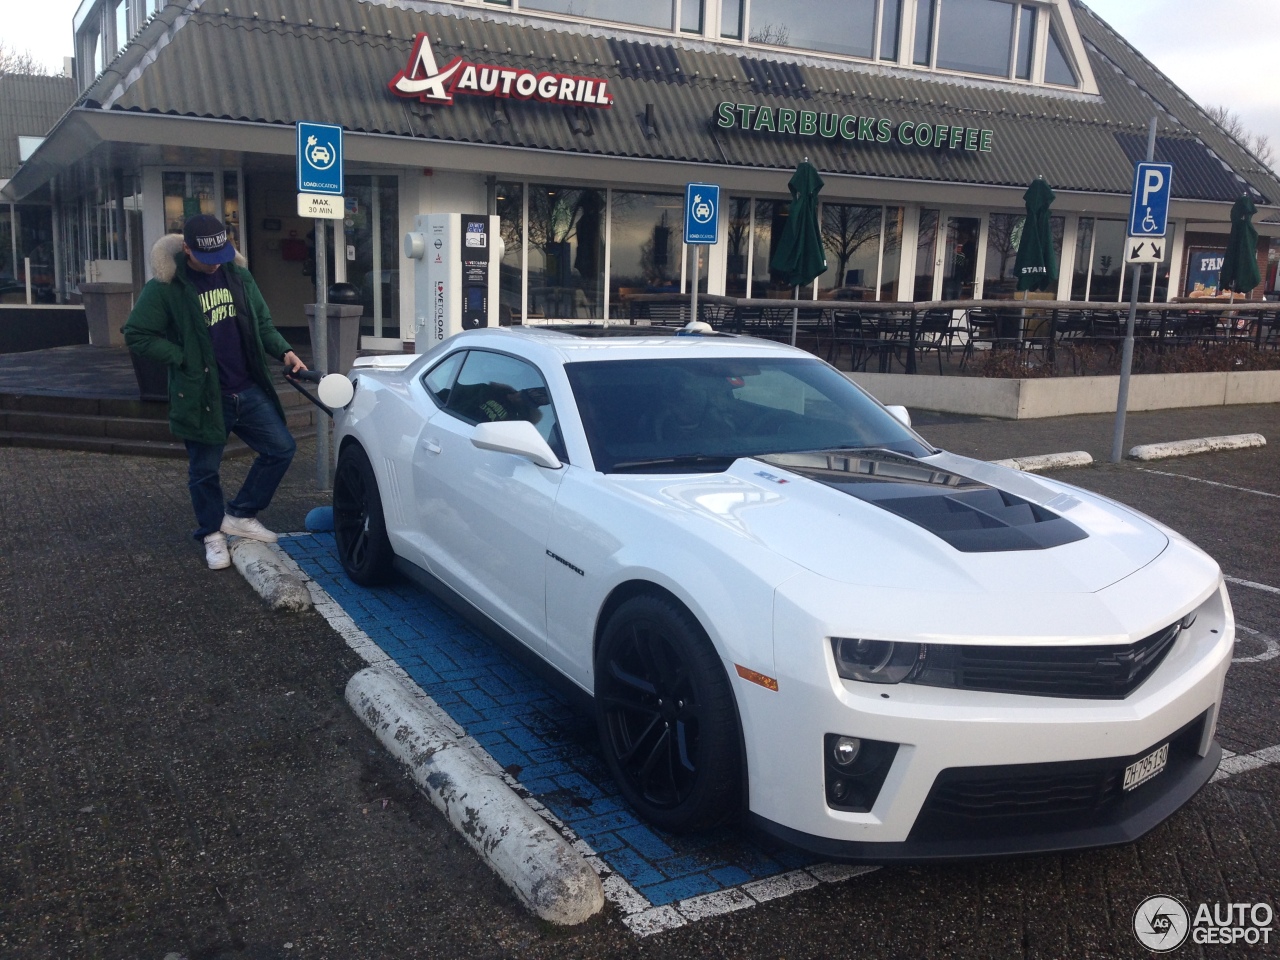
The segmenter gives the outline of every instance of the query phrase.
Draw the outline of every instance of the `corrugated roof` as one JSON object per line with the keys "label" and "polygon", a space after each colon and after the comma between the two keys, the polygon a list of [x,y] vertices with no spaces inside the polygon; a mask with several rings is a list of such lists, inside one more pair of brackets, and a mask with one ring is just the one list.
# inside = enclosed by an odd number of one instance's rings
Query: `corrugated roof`
{"label": "corrugated roof", "polygon": [[75,84],[70,78],[16,74],[0,74],[0,179],[11,178],[19,165],[18,136],[42,137],[50,130],[75,100]]}
{"label": "corrugated roof", "polygon": [[[483,10],[406,3],[395,6],[351,0],[221,0],[180,19],[164,14],[138,36],[83,98],[115,109],[283,124],[302,118],[337,123],[352,131],[604,155],[789,169],[805,154],[823,171],[958,183],[1020,185],[1041,174],[1057,189],[1128,194],[1131,184],[1134,137],[1142,141],[1152,112],[1160,117],[1161,151],[1178,165],[1173,192],[1181,198],[1231,201],[1250,185],[1261,204],[1280,201],[1280,181],[1112,30],[1077,3],[1079,25],[1098,81],[1099,96],[933,76],[868,64],[847,64],[807,57],[756,57],[702,43],[648,42],[586,30],[540,28]],[[406,63],[418,32],[428,32],[439,64],[456,56],[496,65],[608,78],[615,105],[608,111],[587,111],[533,102],[505,102],[462,95],[450,106],[430,106],[390,95],[386,84]],[[981,153],[717,129],[713,117],[722,101],[889,119],[992,129],[995,150]],[[655,130],[644,123],[648,104],[653,104]]]}

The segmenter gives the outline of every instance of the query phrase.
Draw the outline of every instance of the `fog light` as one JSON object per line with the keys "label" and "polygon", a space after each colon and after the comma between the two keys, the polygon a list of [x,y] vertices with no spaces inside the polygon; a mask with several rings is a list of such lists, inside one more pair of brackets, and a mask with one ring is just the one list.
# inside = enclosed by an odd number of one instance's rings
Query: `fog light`
{"label": "fog light", "polygon": [[834,779],[830,786],[832,798],[837,804],[841,804],[846,800],[849,790],[847,782],[841,779]]}
{"label": "fog light", "polygon": [[861,740],[851,737],[841,737],[836,740],[832,753],[834,763],[840,767],[849,767],[857,758],[861,749]]}

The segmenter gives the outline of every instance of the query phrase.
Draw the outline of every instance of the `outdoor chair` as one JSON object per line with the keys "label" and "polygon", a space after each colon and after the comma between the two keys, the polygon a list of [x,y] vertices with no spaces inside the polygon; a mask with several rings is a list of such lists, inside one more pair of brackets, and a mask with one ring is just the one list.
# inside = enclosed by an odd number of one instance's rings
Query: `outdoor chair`
{"label": "outdoor chair", "polygon": [[949,360],[958,330],[951,310],[939,309],[926,310],[918,321],[915,346],[917,365],[917,370],[921,356],[932,350],[937,356],[939,375],[943,373],[942,357],[944,349]]}
{"label": "outdoor chair", "polygon": [[1009,318],[1003,315],[979,310],[971,310],[968,316],[969,330],[968,339],[961,357],[960,369],[964,369],[976,350],[980,348],[988,350],[1009,349],[1017,349],[1018,341],[1016,331],[1010,329]]}

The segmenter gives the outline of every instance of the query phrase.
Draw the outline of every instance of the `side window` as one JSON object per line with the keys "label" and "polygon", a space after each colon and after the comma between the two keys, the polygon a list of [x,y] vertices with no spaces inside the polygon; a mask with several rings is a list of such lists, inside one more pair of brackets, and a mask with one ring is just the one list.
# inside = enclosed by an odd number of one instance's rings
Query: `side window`
{"label": "side window", "polygon": [[443,408],[447,406],[450,394],[456,375],[466,355],[466,351],[458,351],[448,356],[424,375],[422,381],[425,388],[439,406]]}
{"label": "side window", "polygon": [[560,460],[568,462],[555,411],[545,381],[537,369],[529,363],[506,355],[476,350],[467,353],[465,362],[450,392],[446,410],[468,423],[474,423],[508,420],[523,420],[533,423]]}

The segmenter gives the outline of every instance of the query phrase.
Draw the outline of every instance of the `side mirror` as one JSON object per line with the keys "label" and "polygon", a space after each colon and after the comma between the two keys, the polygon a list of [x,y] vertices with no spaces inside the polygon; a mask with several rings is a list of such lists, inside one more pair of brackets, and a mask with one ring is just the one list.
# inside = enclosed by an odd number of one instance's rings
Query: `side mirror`
{"label": "side mirror", "polygon": [[506,453],[525,458],[542,467],[557,469],[563,465],[531,422],[525,421],[480,422],[475,428],[471,443],[477,448]]}
{"label": "side mirror", "polygon": [[905,406],[899,405],[886,405],[886,410],[896,419],[906,427],[911,427],[912,424],[909,412]]}

